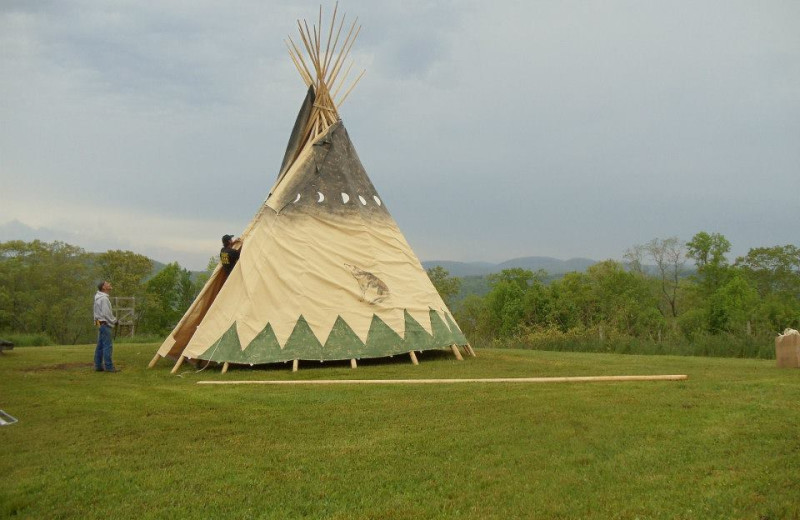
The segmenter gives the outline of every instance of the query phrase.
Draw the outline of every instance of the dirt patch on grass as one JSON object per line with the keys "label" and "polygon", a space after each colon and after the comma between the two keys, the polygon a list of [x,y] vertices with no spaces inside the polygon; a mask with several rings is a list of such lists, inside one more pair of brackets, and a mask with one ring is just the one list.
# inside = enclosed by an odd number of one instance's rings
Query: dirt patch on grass
{"label": "dirt patch on grass", "polygon": [[79,362],[74,362],[72,363],[67,363],[44,365],[24,369],[23,372],[35,372],[58,371],[83,371],[89,369],[93,370],[94,366],[93,363]]}

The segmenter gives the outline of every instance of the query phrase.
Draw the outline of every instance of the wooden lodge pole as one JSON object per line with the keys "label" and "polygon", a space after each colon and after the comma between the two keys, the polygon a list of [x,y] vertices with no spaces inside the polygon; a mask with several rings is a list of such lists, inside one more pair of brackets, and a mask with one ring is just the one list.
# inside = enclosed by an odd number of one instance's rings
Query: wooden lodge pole
{"label": "wooden lodge pole", "polygon": [[176,363],[171,371],[171,374],[175,374],[178,370],[184,361],[186,356],[182,355],[178,358],[178,359]]}
{"label": "wooden lodge pole", "polygon": [[294,361],[293,359],[292,372],[297,372],[299,367],[299,360],[295,359]]}
{"label": "wooden lodge pole", "polygon": [[221,374],[226,374],[229,368],[229,362],[224,362],[221,372]]}
{"label": "wooden lodge pole", "polygon": [[413,365],[419,365],[419,364],[418,360],[414,351],[410,351],[409,354]]}
{"label": "wooden lodge pole", "polygon": [[352,369],[356,369],[357,367],[357,362],[355,358],[354,358],[350,360],[351,367]]}
{"label": "wooden lodge pole", "polygon": [[153,368],[161,357],[157,352],[156,354],[153,358],[148,365],[148,368]]}
{"label": "wooden lodge pole", "polygon": [[463,361],[463,358],[456,344],[452,344],[454,345],[451,345],[451,349],[455,356],[457,360],[462,361]]}
{"label": "wooden lodge pole", "polygon": [[472,357],[476,357],[476,355],[473,349],[469,343],[467,343],[466,346],[466,348],[468,352]]}

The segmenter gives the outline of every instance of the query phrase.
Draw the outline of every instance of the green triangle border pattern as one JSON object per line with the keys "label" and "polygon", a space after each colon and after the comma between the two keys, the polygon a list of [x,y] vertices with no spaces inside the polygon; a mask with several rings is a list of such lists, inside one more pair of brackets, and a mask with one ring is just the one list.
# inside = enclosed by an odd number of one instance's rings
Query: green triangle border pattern
{"label": "green triangle border pattern", "polygon": [[429,313],[432,334],[416,321],[408,311],[404,309],[405,337],[401,336],[376,315],[373,316],[365,344],[342,317],[338,316],[323,346],[301,314],[282,349],[269,322],[243,350],[234,322],[228,330],[197,358],[221,363],[244,364],[252,365],[299,360],[332,361],[339,360],[386,357],[413,351],[435,350],[446,348],[454,344],[465,346],[468,342],[450,314],[430,308]]}

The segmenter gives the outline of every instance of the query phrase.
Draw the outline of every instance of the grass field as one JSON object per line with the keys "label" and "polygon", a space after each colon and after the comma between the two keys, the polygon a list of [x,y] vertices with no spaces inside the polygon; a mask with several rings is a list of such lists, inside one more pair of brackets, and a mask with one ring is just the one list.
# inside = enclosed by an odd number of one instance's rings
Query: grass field
{"label": "grass field", "polygon": [[[114,346],[119,374],[94,373],[91,362],[93,346],[19,348],[0,356],[0,407],[20,422],[0,428],[0,518],[496,518],[721,518],[773,519],[800,518],[800,370],[776,369],[774,361],[478,349],[478,357],[459,362],[447,353],[426,353],[415,368],[404,358],[361,364],[355,372],[346,364],[305,363],[295,375],[288,366],[258,370],[232,369],[223,377],[216,368],[197,373],[186,365],[178,376],[168,373],[173,363],[163,360],[154,370],[145,369],[157,346],[129,344]],[[689,374],[689,381],[612,383],[304,386],[197,386],[196,381],[210,379],[460,378],[625,375],[634,374]]]}

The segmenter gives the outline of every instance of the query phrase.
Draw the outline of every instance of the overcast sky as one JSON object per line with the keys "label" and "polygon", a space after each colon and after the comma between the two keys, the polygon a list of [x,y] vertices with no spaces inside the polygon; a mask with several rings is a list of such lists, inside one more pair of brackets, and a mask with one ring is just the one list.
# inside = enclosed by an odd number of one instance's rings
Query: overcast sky
{"label": "overcast sky", "polygon": [[[699,231],[724,233],[737,256],[754,247],[800,243],[800,1],[415,1],[340,1],[340,10],[364,25],[352,53],[357,67],[368,70],[340,111],[361,160],[387,206],[421,260],[500,261],[521,256],[620,258],[631,245],[673,236],[688,240]],[[296,34],[296,18],[316,19],[320,2],[187,0],[158,2],[93,0],[57,1],[0,0],[0,239],[63,239],[92,251],[123,248],[199,270],[218,252],[222,233],[239,234],[258,210],[275,178],[305,88],[286,51],[283,40]]]}

